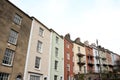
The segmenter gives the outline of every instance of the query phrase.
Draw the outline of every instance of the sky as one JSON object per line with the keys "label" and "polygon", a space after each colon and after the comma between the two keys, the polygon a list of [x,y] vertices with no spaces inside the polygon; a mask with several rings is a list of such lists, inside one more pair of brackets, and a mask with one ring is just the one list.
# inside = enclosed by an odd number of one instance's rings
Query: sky
{"label": "sky", "polygon": [[82,43],[83,42],[87,40],[88,40],[90,44],[96,42],[96,38],[98,40],[98,44],[115,53],[120,54],[120,39],[119,35],[120,33],[119,29],[120,23],[120,0],[8,0],[10,1],[26,13],[31,16],[33,16],[37,18],[37,19],[49,28],[50,28],[54,29],[57,33],[64,36],[65,34],[70,33],[72,41],[73,40],[74,40],[78,37],[80,37]]}

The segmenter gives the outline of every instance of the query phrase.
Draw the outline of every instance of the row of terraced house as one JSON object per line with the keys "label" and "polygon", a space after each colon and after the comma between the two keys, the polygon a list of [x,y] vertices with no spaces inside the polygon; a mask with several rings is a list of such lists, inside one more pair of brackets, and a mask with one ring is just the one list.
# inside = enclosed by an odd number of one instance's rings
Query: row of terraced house
{"label": "row of terraced house", "polygon": [[74,40],[71,40],[70,35],[71,34],[67,34],[64,36],[59,35],[57,32],[52,29],[50,29],[34,17],[31,17],[13,4],[8,0],[0,0],[0,80],[80,80],[77,75],[82,74],[80,75],[84,74],[86,75],[83,79],[89,80],[93,80],[98,78],[99,77],[99,73],[102,73],[113,72],[116,64],[116,61],[120,59],[120,55],[117,54],[111,51],[93,43],[94,44],[89,44],[88,40],[83,43],[81,42],[79,37]]}

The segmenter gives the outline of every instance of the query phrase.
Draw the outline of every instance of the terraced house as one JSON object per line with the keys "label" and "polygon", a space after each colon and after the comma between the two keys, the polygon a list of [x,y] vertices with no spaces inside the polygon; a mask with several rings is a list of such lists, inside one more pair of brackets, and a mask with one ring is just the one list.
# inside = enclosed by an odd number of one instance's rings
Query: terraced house
{"label": "terraced house", "polygon": [[85,41],[84,43],[85,45],[86,57],[87,68],[87,72],[90,73],[94,72],[94,58],[93,54],[94,56],[93,52],[93,48],[90,46],[88,41]]}
{"label": "terraced house", "polygon": [[70,38],[70,34],[66,34],[64,38],[64,80],[73,80],[74,76],[73,67],[74,67],[73,56],[74,58],[73,48],[73,44],[71,39]]}
{"label": "terraced house", "polygon": [[74,40],[74,41],[70,39],[70,34],[65,35],[65,37],[62,36],[52,29],[49,29],[42,23],[34,17],[31,17],[13,4],[8,0],[0,0],[0,80],[74,80],[74,79],[78,80],[82,79],[89,80],[103,79],[105,80],[109,79],[114,80],[120,80],[120,55],[117,54],[97,44],[97,47],[94,43],[90,45],[88,41],[86,41],[83,43],[81,42],[79,37]]}
{"label": "terraced house", "polygon": [[50,76],[49,74],[50,78],[48,79],[53,80],[64,80],[64,40],[62,36],[61,36],[53,30],[51,29],[50,28],[51,34],[51,43],[50,58],[50,66],[49,64],[50,68]]}
{"label": "terraced house", "polygon": [[32,20],[32,24],[31,33],[29,41],[29,45],[27,55],[25,70],[24,76],[24,80],[48,80],[49,78],[49,64],[50,66],[49,62],[50,62],[49,60],[50,56],[49,58],[50,54],[49,56],[50,52],[50,30],[43,24],[35,18],[33,16]]}
{"label": "terraced house", "polygon": [[94,62],[94,71],[95,73],[99,73],[100,71],[100,58],[99,54],[98,49],[95,43],[92,43],[91,46],[93,49]]}
{"label": "terraced house", "polygon": [[87,68],[86,67],[86,59],[85,54],[86,56],[85,52],[85,48],[84,44],[80,41],[80,38],[76,38],[74,42],[73,40],[73,45],[74,59],[74,73],[76,74],[80,74],[78,73],[82,74],[86,73],[87,69],[86,71]]}
{"label": "terraced house", "polygon": [[108,63],[108,60],[107,62],[106,56],[107,56],[105,48],[104,48],[100,46],[99,47],[99,51],[100,57],[100,61],[101,73],[104,73],[108,71],[107,68],[108,70],[108,65],[107,67]]}
{"label": "terraced house", "polygon": [[25,13],[10,2],[7,0],[0,0],[0,80],[23,80],[24,75],[24,71],[25,63],[27,52],[29,38],[31,27],[32,19]]}
{"label": "terraced house", "polygon": [[113,68],[112,61],[111,52],[108,50],[106,50],[106,57],[108,68],[108,70],[107,68],[108,72],[113,72]]}

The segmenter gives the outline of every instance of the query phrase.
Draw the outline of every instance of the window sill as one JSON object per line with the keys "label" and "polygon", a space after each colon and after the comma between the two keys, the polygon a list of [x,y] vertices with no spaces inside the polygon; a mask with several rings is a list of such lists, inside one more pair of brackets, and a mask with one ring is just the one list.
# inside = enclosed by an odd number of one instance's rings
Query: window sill
{"label": "window sill", "polygon": [[17,45],[8,41],[8,44],[16,46]]}
{"label": "window sill", "polygon": [[2,65],[8,67],[12,67],[12,65],[10,65],[2,63]]}
{"label": "window sill", "polygon": [[40,71],[40,69],[38,68],[36,68],[33,70]]}
{"label": "window sill", "polygon": [[21,26],[21,23],[19,23],[13,22],[14,25]]}
{"label": "window sill", "polygon": [[39,52],[39,51],[36,52],[42,54],[42,51]]}
{"label": "window sill", "polygon": [[58,69],[55,69],[56,72],[59,72]]}

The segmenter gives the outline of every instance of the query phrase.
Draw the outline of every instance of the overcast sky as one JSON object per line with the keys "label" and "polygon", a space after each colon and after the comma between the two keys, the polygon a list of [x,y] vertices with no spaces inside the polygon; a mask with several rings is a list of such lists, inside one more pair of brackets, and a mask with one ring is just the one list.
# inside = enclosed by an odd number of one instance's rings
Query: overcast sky
{"label": "overcast sky", "polygon": [[73,40],[74,40],[78,37],[80,37],[82,42],[83,42],[86,40],[87,40],[91,43],[95,43],[96,39],[98,39],[100,45],[116,53],[120,54],[120,38],[119,34],[120,34],[119,28],[120,24],[120,0],[9,0],[12,2],[21,9],[28,14],[35,17],[49,28],[50,28],[54,29],[57,33],[64,36],[65,34],[70,33],[72,41]]}

